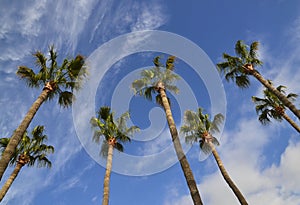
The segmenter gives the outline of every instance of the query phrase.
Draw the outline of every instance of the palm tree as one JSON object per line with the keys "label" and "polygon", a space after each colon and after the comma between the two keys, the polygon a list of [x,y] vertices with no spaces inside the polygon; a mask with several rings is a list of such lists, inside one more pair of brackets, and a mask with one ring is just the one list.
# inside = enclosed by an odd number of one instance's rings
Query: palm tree
{"label": "palm tree", "polygon": [[113,150],[116,149],[121,152],[123,152],[123,147],[122,143],[130,141],[130,135],[139,130],[140,129],[136,126],[127,127],[126,122],[130,116],[129,112],[126,112],[119,117],[118,119],[114,120],[114,114],[109,107],[101,107],[98,112],[98,116],[91,118],[90,122],[93,128],[97,128],[94,131],[93,139],[96,143],[100,143],[100,138],[103,137],[103,141],[100,153],[103,156],[107,158],[106,170],[104,180],[102,205],[108,205],[109,201],[109,193],[110,187],[109,189],[111,171],[112,165],[113,154]]}
{"label": "palm tree", "polygon": [[181,128],[181,132],[185,135],[185,139],[187,143],[199,142],[200,148],[205,154],[209,154],[212,152],[221,173],[224,179],[229,186],[232,190],[239,201],[242,205],[246,205],[248,204],[246,200],[243,195],[235,184],[230,177],[224,166],[222,161],[214,145],[219,145],[218,141],[212,134],[219,131],[219,125],[223,122],[224,118],[222,114],[215,115],[213,121],[210,121],[208,114],[202,114],[202,108],[198,108],[198,112],[196,113],[190,110],[186,111],[184,116],[185,124]]}
{"label": "palm tree", "polygon": [[235,82],[238,87],[245,88],[249,87],[250,83],[248,75],[253,75],[255,78],[275,95],[276,95],[281,102],[288,108],[300,119],[300,111],[295,106],[284,94],[279,91],[254,68],[263,64],[258,58],[257,55],[259,43],[258,42],[254,42],[250,45],[249,50],[247,45],[245,45],[243,41],[239,40],[235,45],[235,49],[236,57],[224,53],[222,58],[226,61],[217,64],[217,67],[220,72],[225,74],[225,78],[228,82],[231,80]]}
{"label": "palm tree", "polygon": [[[31,139],[26,131],[23,136],[21,141],[17,147],[16,151],[13,154],[13,156],[10,162],[10,165],[16,165],[12,173],[5,183],[0,191],[0,200],[1,202],[7,192],[18,175],[22,167],[26,165],[30,167],[35,165],[36,163],[38,167],[46,167],[51,168],[51,163],[46,155],[54,152],[54,147],[43,143],[47,140],[47,136],[43,134],[44,130],[44,126],[36,126],[31,133]],[[2,154],[4,149],[9,145],[10,138],[0,138],[0,147]]]}
{"label": "palm tree", "polygon": [[[300,133],[300,128],[285,112],[285,105],[278,99],[279,98],[267,89],[266,88],[263,92],[264,94],[264,98],[261,98],[253,96],[252,99],[253,101],[256,105],[256,111],[258,115],[259,113],[259,121],[264,125],[269,124],[267,123],[271,122],[270,118],[272,118],[278,121],[282,121],[282,119],[284,119],[293,127]],[[293,93],[289,93],[286,97],[292,102],[294,101],[297,96],[297,95]],[[285,95],[285,86],[279,85],[276,89],[281,93]]]}
{"label": "palm tree", "polygon": [[164,108],[172,139],[173,144],[176,152],[177,157],[179,161],[185,177],[187,184],[189,188],[192,199],[195,205],[203,205],[191,168],[184,153],[178,136],[178,132],[173,118],[170,106],[170,101],[166,94],[166,90],[178,93],[179,89],[174,85],[175,80],[179,80],[179,76],[173,73],[175,57],[173,56],[169,56],[164,66],[160,61],[160,57],[156,57],[153,61],[155,67],[148,70],[143,70],[141,73],[141,79],[136,80],[132,83],[132,87],[136,95],[137,94],[143,96],[152,101],[152,94],[157,93],[156,98],[156,102]]}
{"label": "palm tree", "polygon": [[86,73],[85,61],[83,56],[78,55],[73,59],[64,59],[62,64],[58,67],[57,62],[57,54],[52,45],[49,49],[49,59],[46,57],[39,51],[33,54],[36,59],[36,65],[41,69],[36,74],[32,69],[25,66],[19,66],[17,73],[17,75],[26,80],[29,87],[43,87],[42,91],[35,102],[32,105],[26,115],[17,129],[16,129],[3,153],[0,163],[0,181],[16,148],[29,125],[39,108],[45,100],[50,100],[57,96],[59,105],[66,107],[71,106],[73,95],[73,89],[80,89],[80,81],[85,77]]}

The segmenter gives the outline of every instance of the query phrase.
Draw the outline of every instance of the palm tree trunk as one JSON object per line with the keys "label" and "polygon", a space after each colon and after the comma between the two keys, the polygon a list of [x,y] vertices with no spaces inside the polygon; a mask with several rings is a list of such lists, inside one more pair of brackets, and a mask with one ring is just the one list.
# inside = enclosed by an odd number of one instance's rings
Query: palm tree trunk
{"label": "palm tree trunk", "polygon": [[5,183],[0,191],[0,202],[1,202],[9,189],[19,173],[21,169],[24,165],[25,164],[19,163],[18,162],[15,168],[10,176]]}
{"label": "palm tree trunk", "polygon": [[163,105],[166,115],[170,131],[172,138],[173,143],[176,153],[182,169],[188,186],[190,191],[190,192],[194,205],[203,205],[193,174],[189,164],[186,157],[184,153],[178,136],[178,132],[173,118],[169,103],[167,98],[165,90],[161,88],[159,91],[162,101]]}
{"label": "palm tree trunk", "polygon": [[297,109],[294,104],[290,101],[289,100],[285,95],[280,92],[265,79],[260,75],[258,71],[254,70],[251,74],[260,82],[268,89],[279,98],[280,101],[294,113],[294,115],[298,117],[299,120],[300,118],[300,110]]}
{"label": "palm tree trunk", "polygon": [[292,127],[296,129],[296,131],[300,133],[300,128],[289,116],[285,113],[283,113],[282,116],[288,123],[289,121],[289,123]]}
{"label": "palm tree trunk", "polygon": [[113,149],[114,149],[113,145],[109,144],[108,151],[107,161],[106,166],[105,178],[104,179],[103,194],[102,205],[108,205],[109,203],[109,193],[110,189],[109,186],[110,182],[110,178],[112,167]]}
{"label": "palm tree trunk", "polygon": [[248,205],[247,201],[246,200],[243,195],[235,184],[231,179],[224,166],[221,159],[220,158],[218,152],[216,150],[214,145],[210,142],[209,143],[209,144],[212,150],[213,155],[216,161],[220,171],[224,179],[229,186],[231,188],[235,195],[238,199],[241,205]]}
{"label": "palm tree trunk", "polygon": [[1,180],[3,175],[9,163],[12,156],[16,149],[16,148],[25,132],[32,120],[39,108],[42,104],[47,98],[50,91],[49,89],[44,89],[41,93],[39,97],[37,99],[32,105],[24,118],[19,126],[15,131],[10,140],[5,150],[4,151],[2,156],[0,160],[0,182]]}

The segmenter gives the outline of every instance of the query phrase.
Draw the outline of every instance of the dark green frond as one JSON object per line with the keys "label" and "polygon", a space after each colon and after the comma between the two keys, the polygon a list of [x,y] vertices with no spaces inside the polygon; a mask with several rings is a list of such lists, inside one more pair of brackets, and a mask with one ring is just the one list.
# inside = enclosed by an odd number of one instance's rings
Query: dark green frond
{"label": "dark green frond", "polygon": [[85,61],[84,57],[81,55],[77,55],[70,63],[68,66],[67,71],[68,69],[68,74],[71,80],[77,80],[80,75],[81,74],[85,75],[86,74]]}
{"label": "dark green frond", "polygon": [[116,149],[120,152],[123,152],[124,150],[124,149],[123,145],[117,142],[114,147]]}
{"label": "dark green frond", "polygon": [[68,91],[63,91],[65,92],[60,92],[59,97],[59,101],[58,99],[59,105],[60,105],[65,108],[66,108],[72,105],[73,97],[74,97],[73,93]]}
{"label": "dark green frond", "polygon": [[156,93],[156,91],[154,87],[152,85],[151,87],[147,87],[142,91],[144,91],[142,95],[143,96],[148,100],[152,101],[152,94],[155,93]]}
{"label": "dark green frond", "polygon": [[42,80],[45,81],[46,81],[46,80],[49,76],[48,77],[47,64],[47,59],[42,52],[38,51],[37,52],[33,54],[36,59],[36,62],[35,62],[37,66],[41,69],[40,72],[41,73],[43,73]]}
{"label": "dark green frond", "polygon": [[263,110],[259,116],[259,118],[258,118],[260,122],[264,125],[266,125],[270,123],[271,121],[269,117],[269,111],[270,110],[266,109],[264,110]]}
{"label": "dark green frond", "polygon": [[157,67],[162,67],[163,66],[160,61],[160,56],[158,56],[153,59],[153,64]]}
{"label": "dark green frond", "polygon": [[244,59],[247,59],[249,54],[248,51],[247,46],[242,40],[238,40],[236,43],[235,47],[235,51],[238,56]]}
{"label": "dark green frond", "polygon": [[103,119],[105,121],[109,119],[109,117],[113,116],[112,115],[111,110],[111,108],[107,106],[103,106],[102,108],[101,106],[98,112],[98,119]]}
{"label": "dark green frond", "polygon": [[291,101],[295,101],[298,96],[297,94],[293,93],[289,93],[286,97]]}
{"label": "dark green frond", "polygon": [[250,85],[250,81],[248,76],[246,75],[239,75],[241,76],[236,76],[235,79],[236,85],[241,88],[248,88]]}
{"label": "dark green frond", "polygon": [[26,80],[26,84],[27,83],[29,87],[39,87],[40,85],[40,81],[39,83],[40,78],[39,76],[35,74],[33,70],[25,66],[19,66],[17,71],[16,74],[20,77]]}
{"label": "dark green frond", "polygon": [[252,59],[257,59],[258,57],[258,53],[257,53],[259,49],[259,42],[255,42],[257,41],[253,42],[252,42],[250,46],[249,54]]}

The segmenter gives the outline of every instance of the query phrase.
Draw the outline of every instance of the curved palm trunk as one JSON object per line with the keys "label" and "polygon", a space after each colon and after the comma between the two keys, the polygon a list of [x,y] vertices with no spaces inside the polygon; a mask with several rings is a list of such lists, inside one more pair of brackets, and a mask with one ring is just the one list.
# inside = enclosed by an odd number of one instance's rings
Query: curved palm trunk
{"label": "curved palm trunk", "polygon": [[15,168],[10,176],[5,183],[0,191],[0,202],[1,202],[9,189],[14,181],[18,175],[21,169],[24,165],[23,163],[17,163],[16,167]]}
{"label": "curved palm trunk", "polygon": [[209,144],[212,150],[213,155],[216,161],[220,171],[224,179],[229,186],[231,188],[235,195],[238,199],[241,205],[248,205],[247,201],[246,200],[243,195],[235,184],[231,179],[222,162],[222,161],[219,156],[218,152],[216,150],[214,145],[210,142]]}
{"label": "curved palm trunk", "polygon": [[297,109],[294,104],[290,101],[289,100],[285,95],[280,92],[265,79],[255,70],[251,73],[259,82],[260,82],[268,89],[279,98],[280,101],[294,113],[294,115],[298,117],[299,120],[300,118],[300,110]]}
{"label": "curved palm trunk", "polygon": [[113,150],[114,148],[112,144],[109,144],[107,160],[106,166],[106,170],[104,179],[103,194],[102,205],[108,205],[109,203],[109,193],[110,189],[109,186],[110,182],[110,178],[112,166]]}
{"label": "curved palm trunk", "polygon": [[187,184],[189,188],[190,192],[194,205],[203,205],[193,174],[189,164],[186,157],[184,153],[179,139],[178,134],[172,114],[168,100],[164,89],[160,88],[159,91],[165,111],[169,127],[172,138],[173,144],[179,161],[185,177],[186,179]]}
{"label": "curved palm trunk", "polygon": [[283,113],[282,116],[293,128],[295,128],[296,131],[300,133],[300,128],[289,116],[285,113]]}
{"label": "curved palm trunk", "polygon": [[0,182],[1,180],[3,175],[9,163],[12,156],[16,149],[16,148],[25,132],[32,120],[39,108],[46,99],[50,91],[49,89],[45,88],[41,93],[37,99],[32,105],[24,118],[19,126],[15,131],[10,140],[5,150],[4,151],[2,156],[0,160]]}

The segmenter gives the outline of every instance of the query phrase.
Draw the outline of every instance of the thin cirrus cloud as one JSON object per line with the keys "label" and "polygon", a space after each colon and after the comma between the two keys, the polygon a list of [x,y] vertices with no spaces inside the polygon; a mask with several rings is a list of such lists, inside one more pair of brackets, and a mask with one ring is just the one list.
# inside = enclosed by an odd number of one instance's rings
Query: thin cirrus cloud
{"label": "thin cirrus cloud", "polygon": [[[154,14],[150,15],[149,11],[150,7],[145,4],[135,3],[133,7],[128,4],[120,3],[117,9],[111,7],[114,4],[109,1],[101,1],[101,4],[94,1],[81,1],[77,2],[71,1],[64,2],[58,1],[53,2],[45,1],[33,1],[35,2],[18,3],[10,2],[10,4],[2,7],[2,12],[6,7],[6,11],[1,13],[5,14],[0,20],[1,27],[0,32],[0,38],[5,40],[2,46],[3,55],[1,55],[0,63],[10,62],[5,72],[15,79],[16,64],[21,62],[27,64],[24,60],[34,50],[47,48],[49,44],[54,44],[61,55],[74,52],[79,45],[81,38],[86,35],[90,35],[91,42],[103,34],[107,36],[106,40],[114,33],[120,34],[134,30],[151,29],[155,29],[166,23],[166,18],[161,12],[159,5],[156,5],[157,10]],[[25,168],[20,175],[23,175],[13,183],[13,187],[4,198],[3,203],[13,202],[17,204],[30,205],[40,191],[55,184],[55,179],[67,169],[65,166],[76,157],[82,148],[72,127],[71,114],[64,113],[59,115],[59,119],[65,116],[68,119],[61,125],[54,127],[48,120],[46,127],[48,131],[49,143],[56,147],[55,157],[51,157],[53,165],[50,176],[47,169],[43,171],[32,167],[30,171]],[[17,100],[14,104],[2,103],[3,99],[9,99],[10,95],[6,93],[6,98],[1,98],[2,111],[13,110],[13,106],[22,109],[21,113],[25,113],[27,109],[23,105],[25,101],[30,106],[33,96],[29,96],[21,101]],[[78,182],[78,176],[67,179],[66,184],[62,184],[57,191],[62,192],[73,188],[77,186],[82,186]],[[1,123],[5,124],[10,120],[15,121],[8,123],[13,127],[19,119],[14,113],[8,112],[5,114],[7,121]],[[43,123],[47,117],[49,113],[43,111],[43,106],[36,116],[44,116]],[[91,26],[90,24],[91,17],[99,16]],[[25,86],[24,82],[18,82],[17,84],[21,89]],[[16,89],[14,96],[20,96],[21,92]],[[79,174],[81,176],[89,169],[85,169]],[[85,122],[87,129],[90,129],[89,122]],[[99,11],[103,11],[103,15],[95,15]],[[69,131],[65,131],[64,127],[70,127]],[[58,107],[52,111],[60,112]],[[68,51],[59,51],[64,47]],[[7,177],[12,169],[7,170]],[[58,137],[57,133],[64,134]],[[6,132],[10,132],[9,127]],[[44,179],[47,174],[47,180]],[[88,31],[84,30],[89,27]]]}

